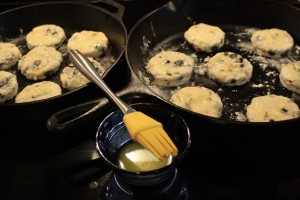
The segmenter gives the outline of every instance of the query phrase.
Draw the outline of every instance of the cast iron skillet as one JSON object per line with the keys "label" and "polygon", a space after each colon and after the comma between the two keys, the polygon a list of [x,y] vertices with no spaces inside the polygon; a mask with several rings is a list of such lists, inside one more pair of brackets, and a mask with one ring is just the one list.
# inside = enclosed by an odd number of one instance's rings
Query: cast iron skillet
{"label": "cast iron skillet", "polygon": [[[278,70],[273,62],[266,61],[267,66],[265,70],[261,70],[260,63],[257,59],[253,59],[255,55],[237,47],[235,39],[238,39],[249,44],[249,32],[245,31],[253,28],[257,29],[270,28],[280,28],[288,31],[293,37],[298,46],[300,39],[300,29],[299,24],[300,14],[300,10],[292,6],[273,1],[263,0],[240,1],[236,0],[218,0],[206,1],[190,0],[181,2],[181,4],[170,2],[162,7],[148,14],[138,21],[129,34],[125,52],[127,62],[131,72],[131,82],[125,91],[120,91],[119,95],[125,98],[132,93],[132,99],[136,96],[144,94],[152,96],[182,112],[192,123],[199,127],[198,131],[206,129],[211,133],[216,133],[225,137],[229,134],[237,136],[242,135],[241,131],[246,129],[250,132],[263,135],[267,132],[274,136],[281,131],[299,126],[299,119],[276,122],[264,123],[252,123],[244,121],[238,121],[233,115],[237,112],[244,112],[245,106],[251,101],[252,97],[270,93],[291,97],[300,105],[299,97],[281,86],[278,79]],[[146,62],[156,53],[163,49],[170,49],[182,51],[186,53],[195,53],[195,52],[183,39],[183,34],[192,24],[201,22],[216,25],[220,27],[226,32],[227,38],[226,45],[219,51],[233,51],[251,59],[252,57],[255,70],[255,74],[251,81],[251,86],[249,84],[242,87],[228,88],[223,87],[205,78],[195,76],[192,84],[206,86],[218,92],[224,101],[224,115],[219,119],[209,117],[186,110],[170,103],[168,100],[174,88],[168,89],[162,89],[152,85],[149,81],[145,68]],[[66,113],[71,113],[72,108],[56,114],[49,120],[53,122],[57,122],[64,118]],[[78,123],[81,119],[58,124],[62,131],[74,122]],[[199,63],[212,54],[203,54],[197,53],[199,59]],[[299,54],[296,53],[297,49],[293,49],[294,52],[290,59],[293,60],[299,60]],[[269,85],[259,88],[252,85],[259,85],[260,81],[267,81]],[[90,102],[90,106],[94,106],[99,102]],[[266,76],[266,74],[274,74],[271,76]],[[88,107],[89,103],[83,105]]]}
{"label": "cast iron skillet", "polygon": [[[66,57],[66,42],[74,32],[85,30],[101,31],[105,33],[109,39],[110,45],[106,54],[98,60],[110,60],[106,66],[106,71],[103,76],[104,78],[112,68],[117,64],[124,52],[127,36],[127,31],[122,21],[124,10],[123,6],[110,0],[94,1],[93,5],[89,3],[65,2],[46,2],[27,5],[4,12],[0,14],[0,29],[1,41],[15,43],[20,49],[24,56],[28,51],[26,45],[25,38],[26,34],[38,25],[47,24],[55,24],[61,26],[65,31],[67,38],[62,46],[58,50],[62,52],[65,58],[60,70],[52,76],[46,79],[60,84],[59,75],[61,71],[68,61]],[[48,118],[50,114],[61,109],[68,104],[68,98],[77,98],[78,93],[86,88],[86,85],[72,91],[64,89],[62,95],[47,99],[33,102],[16,104],[13,100],[0,104],[0,112],[5,113],[5,119],[19,122],[37,121]],[[36,82],[27,80],[17,69],[17,66],[14,66],[11,71],[17,75],[20,92],[26,85]],[[107,10],[99,6],[106,5]]]}
{"label": "cast iron skillet", "polygon": [[[148,88],[163,101],[175,107],[180,108],[168,102],[172,89],[162,89],[152,85],[147,79],[147,74],[145,71],[145,64],[153,55],[161,50],[171,49],[176,50],[190,54],[196,52],[183,40],[183,34],[192,24],[201,22],[218,26],[222,28],[226,33],[226,45],[219,51],[232,51],[241,54],[252,62],[254,66],[253,76],[249,84],[239,87],[230,88],[221,86],[205,78],[194,75],[192,84],[205,86],[217,92],[221,96],[224,106],[223,114],[220,119],[212,118],[198,114],[185,110],[189,117],[195,121],[196,126],[201,127],[196,131],[201,132],[204,122],[207,122],[206,126],[209,131],[223,136],[234,135],[240,137],[247,129],[252,135],[259,134],[264,137],[266,133],[274,136],[279,133],[281,136],[293,133],[292,129],[300,126],[300,119],[296,119],[278,122],[264,123],[252,123],[245,121],[238,121],[235,113],[245,113],[245,108],[250,102],[253,97],[263,95],[270,93],[290,97],[300,106],[300,99],[298,95],[282,87],[278,78],[278,63],[268,59],[263,62],[256,55],[243,45],[239,48],[237,44],[250,44],[250,29],[278,28],[286,30],[293,36],[297,48],[292,49],[293,53],[289,56],[288,60],[299,60],[300,24],[300,10],[290,5],[284,4],[278,2],[265,0],[249,0],[244,1],[232,0],[227,1],[221,0],[204,1],[190,0],[184,3],[182,7],[177,7],[169,4],[151,13],[140,20],[134,27],[129,34],[125,53],[128,65],[132,71],[144,84]],[[210,54],[196,53],[199,63],[204,62],[205,58],[215,54]],[[264,67],[262,71],[262,63]]]}

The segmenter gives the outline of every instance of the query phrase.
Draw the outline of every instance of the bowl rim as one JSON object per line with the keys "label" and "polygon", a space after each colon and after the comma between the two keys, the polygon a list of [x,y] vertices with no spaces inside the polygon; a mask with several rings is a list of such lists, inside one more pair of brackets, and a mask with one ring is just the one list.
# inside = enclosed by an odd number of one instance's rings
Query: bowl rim
{"label": "bowl rim", "polygon": [[96,149],[99,155],[112,167],[118,171],[121,172],[125,173],[129,175],[142,175],[155,174],[159,174],[170,169],[175,167],[179,161],[181,161],[185,156],[187,154],[191,144],[191,136],[190,129],[185,119],[179,114],[174,111],[174,109],[170,108],[163,107],[163,105],[156,103],[146,103],[142,102],[144,103],[133,103],[129,105],[132,106],[138,106],[142,105],[153,106],[158,106],[164,109],[164,112],[168,111],[176,115],[176,117],[180,118],[185,126],[186,127],[187,139],[187,143],[181,153],[177,156],[173,160],[170,164],[165,166],[161,168],[156,169],[147,171],[129,171],[122,168],[108,159],[102,152],[98,142],[99,140],[100,134],[100,130],[101,128],[108,119],[114,115],[115,115],[122,112],[121,111],[117,109],[106,116],[100,123],[96,133]]}

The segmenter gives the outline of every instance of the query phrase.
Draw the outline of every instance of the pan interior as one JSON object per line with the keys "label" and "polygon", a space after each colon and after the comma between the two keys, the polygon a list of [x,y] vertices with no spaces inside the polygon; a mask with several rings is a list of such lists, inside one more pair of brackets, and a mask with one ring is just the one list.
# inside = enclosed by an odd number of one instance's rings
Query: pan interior
{"label": "pan interior", "polygon": [[[166,9],[164,13],[157,12],[137,24],[134,30],[130,33],[128,45],[126,52],[128,62],[135,73],[144,84],[158,96],[169,103],[170,98],[174,92],[183,87],[188,86],[204,86],[213,90],[221,97],[224,106],[222,116],[219,120],[231,122],[245,122],[246,106],[250,104],[252,98],[259,96],[270,94],[275,94],[285,96],[291,98],[300,108],[300,95],[290,91],[285,88],[280,84],[279,75],[281,65],[293,61],[297,61],[300,57],[299,52],[300,48],[299,43],[299,34],[288,27],[284,27],[280,24],[274,24],[270,21],[267,27],[254,20],[252,24],[247,21],[237,24],[229,23],[212,19],[198,17],[204,13],[191,17],[188,12],[168,13],[167,8],[163,8]],[[229,87],[223,86],[209,79],[201,70],[206,62],[217,52],[211,53],[204,53],[196,52],[184,39],[183,35],[190,25],[201,22],[212,24],[218,26],[225,32],[226,36],[225,44],[218,52],[223,52],[228,51],[236,53],[241,55],[249,60],[253,66],[253,75],[249,82],[241,86]],[[145,67],[150,58],[162,50],[170,50],[182,52],[195,58],[196,64],[193,74],[189,82],[183,85],[174,87],[160,87],[152,84]],[[290,55],[279,59],[272,59],[260,56],[255,53],[250,41],[251,36],[254,31],[265,28],[279,28],[287,30],[294,38],[295,44]],[[132,52],[138,45],[140,49],[139,51],[140,55],[136,55],[133,62]],[[157,21],[157,18],[163,18],[163,14],[167,16],[162,21]],[[140,38],[140,42],[136,42],[137,38]],[[195,12],[195,8],[188,8],[190,9]],[[176,20],[176,24],[170,22]],[[169,31],[164,31],[169,27]],[[135,36],[135,41],[131,38]],[[143,28],[144,33],[140,32]],[[148,25],[149,29],[144,27]]]}
{"label": "pan interior", "polygon": [[[61,85],[60,80],[60,74],[64,67],[69,64],[67,57],[67,49],[66,47],[68,39],[72,36],[73,33],[85,30],[100,31],[105,33],[109,40],[109,46],[104,56],[94,59],[100,62],[102,66],[106,71],[103,76],[104,77],[108,72],[117,62],[123,53],[126,40],[126,30],[122,22],[100,8],[88,4],[67,2],[55,2],[51,3],[40,3],[21,7],[7,11],[0,14],[0,30],[1,42],[10,42],[16,44],[24,55],[29,51],[26,45],[25,37],[34,27],[45,24],[54,24],[63,28],[66,35],[66,40],[56,49],[63,54],[64,59],[58,71],[54,74],[45,79],[39,81],[52,81]],[[19,92],[25,87],[38,81],[28,80],[25,76],[23,76],[17,68],[17,64],[8,71],[9,71],[16,75],[19,86]],[[63,94],[52,98],[57,98],[78,90],[86,86],[83,86],[72,91],[62,88],[62,93]],[[2,105],[14,105],[14,99],[6,102]],[[36,102],[28,102],[32,104]],[[40,101],[47,101],[48,99]]]}

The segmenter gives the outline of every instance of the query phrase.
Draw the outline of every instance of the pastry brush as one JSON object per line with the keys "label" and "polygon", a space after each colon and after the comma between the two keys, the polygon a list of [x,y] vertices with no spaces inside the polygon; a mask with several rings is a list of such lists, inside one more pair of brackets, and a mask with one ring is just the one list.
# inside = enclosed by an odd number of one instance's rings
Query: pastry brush
{"label": "pastry brush", "polygon": [[90,61],[78,50],[69,50],[68,52],[70,60],[77,69],[88,79],[95,84],[101,88],[112,101],[116,104],[123,114],[123,120],[129,134],[133,140],[139,143],[154,154],[158,159],[162,160],[170,156],[178,156],[178,150],[177,148],[163,128],[163,125],[159,122],[143,113],[134,109],[127,104],[121,99],[112,92],[111,90],[105,83],[98,72]]}

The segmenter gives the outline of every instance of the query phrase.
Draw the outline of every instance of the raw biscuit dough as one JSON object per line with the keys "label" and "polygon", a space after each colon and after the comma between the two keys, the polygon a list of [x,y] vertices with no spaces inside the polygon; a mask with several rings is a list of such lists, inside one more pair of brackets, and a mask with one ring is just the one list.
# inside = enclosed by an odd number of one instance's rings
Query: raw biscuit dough
{"label": "raw biscuit dough", "polygon": [[88,57],[92,57],[95,58],[101,56],[105,53],[108,48],[108,46],[109,42],[107,37],[103,32],[89,31],[85,30],[83,31],[74,33],[68,41],[67,46],[68,49],[72,49],[79,50],[80,52]]}
{"label": "raw biscuit dough", "polygon": [[170,97],[170,102],[175,104],[183,108],[190,110],[194,112],[213,117],[218,118],[222,115],[223,105],[221,99],[219,95],[213,91],[207,88],[203,87],[184,87],[178,91]]}
{"label": "raw biscuit dough", "polygon": [[164,86],[168,87],[181,85],[187,82],[190,78],[193,70],[194,62],[193,58],[183,53],[174,51],[162,51],[151,58],[147,64],[146,68],[149,73],[153,76],[153,83],[160,86]]}
{"label": "raw biscuit dough", "polygon": [[9,72],[4,71],[0,71],[0,103],[2,103],[8,100],[10,100],[14,98],[18,91],[18,84],[17,80],[16,75],[13,74]]}
{"label": "raw biscuit dough", "polygon": [[296,61],[298,62],[292,62],[287,64],[283,64],[279,75],[280,81],[283,86],[288,89],[299,94],[300,94],[300,61]]}
{"label": "raw biscuit dough", "polygon": [[14,65],[16,64],[18,60],[22,57],[22,55],[19,49],[15,44],[9,43],[0,43],[0,70],[4,70],[9,69]]}
{"label": "raw biscuit dough", "polygon": [[[78,71],[73,65],[70,65],[65,67],[60,75],[60,80],[63,88],[65,88],[69,90],[73,90],[78,88],[90,82],[87,78]],[[101,76],[103,74],[105,70],[104,69],[99,62],[91,58],[88,58],[92,63],[95,67]]]}
{"label": "raw biscuit dough", "polygon": [[41,46],[37,46],[31,50],[19,60],[18,67],[18,68],[21,72],[27,79],[34,80],[40,80],[44,79],[53,74],[58,70],[63,60],[63,56],[61,52],[57,51],[54,47]]}
{"label": "raw biscuit dough", "polygon": [[272,29],[265,29],[257,31],[255,31],[252,35],[251,39],[251,43],[258,53],[264,56],[274,58],[278,58],[283,56],[289,51],[290,51],[294,44],[294,41],[292,37],[287,31],[275,28],[270,28]]}
{"label": "raw biscuit dough", "polygon": [[256,97],[252,99],[251,103],[247,106],[247,110],[246,115],[248,119],[249,122],[266,122],[279,121],[291,119],[300,117],[299,116],[299,108],[297,104],[295,103],[290,99],[286,97],[278,95],[275,95],[271,94],[273,95],[268,95]]}
{"label": "raw biscuit dough", "polygon": [[232,52],[221,52],[211,57],[207,64],[207,73],[209,77],[213,80],[217,81],[222,84],[228,86],[237,86],[242,85],[249,81],[252,77],[253,67],[251,63],[240,55]]}
{"label": "raw biscuit dough", "polygon": [[66,36],[64,30],[59,26],[52,24],[45,24],[33,28],[26,36],[27,48],[31,49],[37,46],[42,46],[55,47],[55,48],[61,45],[66,38]]}
{"label": "raw biscuit dough", "polygon": [[198,51],[201,51],[209,53],[215,51],[219,50],[224,44],[225,38],[225,34],[219,27],[210,25],[204,23],[200,23],[190,27],[184,34],[184,38]]}
{"label": "raw biscuit dough", "polygon": [[39,82],[29,85],[27,85],[16,97],[15,102],[18,103],[30,102],[34,101],[41,100],[53,97],[61,94],[62,92],[61,88],[58,84],[51,81],[41,81],[43,82]]}

